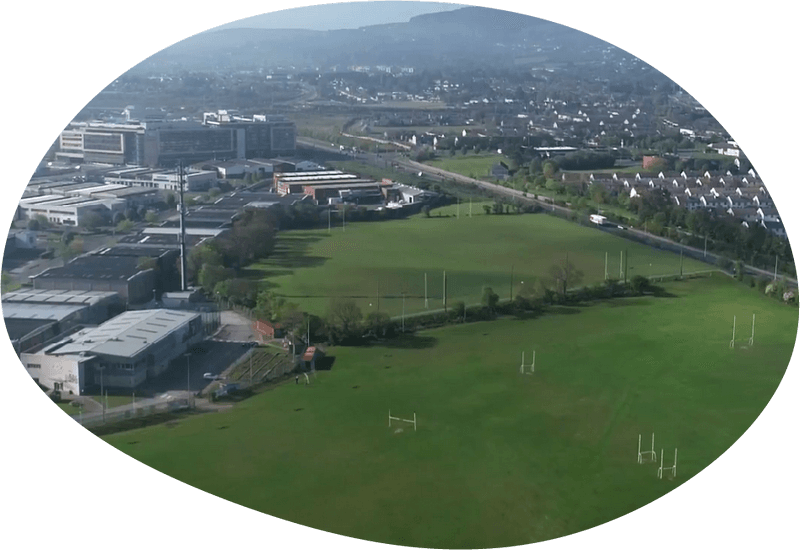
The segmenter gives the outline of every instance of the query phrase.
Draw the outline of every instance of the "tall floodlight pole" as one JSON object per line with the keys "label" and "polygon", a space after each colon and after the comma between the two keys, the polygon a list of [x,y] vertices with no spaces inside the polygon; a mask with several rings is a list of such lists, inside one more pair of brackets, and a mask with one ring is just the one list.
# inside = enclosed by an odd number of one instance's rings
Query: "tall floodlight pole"
{"label": "tall floodlight pole", "polygon": [[427,277],[427,273],[425,273],[424,276],[424,297],[425,305],[424,303],[426,310],[428,307],[428,292]]}
{"label": "tall floodlight pole", "polygon": [[104,390],[104,386],[103,371],[105,370],[105,366],[101,366],[97,368],[100,372],[100,396],[102,409],[102,413],[103,423],[105,423],[105,414],[106,410],[105,401],[103,400]]}
{"label": "tall floodlight pole", "polygon": [[331,209],[329,204],[328,213],[328,232],[330,235],[331,231]]}
{"label": "tall floodlight pole", "polygon": [[752,346],[754,342],[754,332],[755,318],[755,314],[753,314],[751,336],[749,340],[749,345]]}
{"label": "tall floodlight pole", "polygon": [[708,238],[706,233],[704,241],[704,258],[706,257],[707,251],[707,242]]}
{"label": "tall floodlight pole", "polygon": [[512,263],[511,269],[510,288],[510,300],[513,301],[513,277],[514,267]]}
{"label": "tall floodlight pole", "polygon": [[402,315],[401,328],[401,332],[405,333],[405,292],[403,292],[402,295]]}
{"label": "tall floodlight pole", "polygon": [[186,292],[187,288],[186,267],[185,223],[184,219],[185,215],[184,192],[184,172],[183,163],[182,160],[179,164],[179,175],[180,212],[179,217],[180,233],[179,237],[180,241],[181,280],[181,290]]}
{"label": "tall floodlight pole", "polygon": [[443,307],[447,308],[446,307],[446,271],[443,270],[443,290],[442,301]]}
{"label": "tall floodlight pole", "polygon": [[625,259],[624,264],[625,269],[624,274],[624,283],[627,283],[628,262],[628,252],[626,248],[624,256]]}

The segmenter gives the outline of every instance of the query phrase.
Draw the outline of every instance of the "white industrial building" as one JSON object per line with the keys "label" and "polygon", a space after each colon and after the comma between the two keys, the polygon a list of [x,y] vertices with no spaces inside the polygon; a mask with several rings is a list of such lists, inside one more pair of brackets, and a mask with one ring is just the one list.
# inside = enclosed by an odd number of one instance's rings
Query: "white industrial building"
{"label": "white industrial building", "polygon": [[[104,181],[109,184],[115,184],[127,186],[136,186],[175,191],[179,191],[180,179],[176,170],[157,170],[146,168],[128,168],[109,172],[105,175]],[[192,192],[199,192],[206,191],[217,184],[217,172],[213,170],[184,169],[184,175],[185,186],[184,190]]]}
{"label": "white industrial building", "polygon": [[147,380],[159,376],[168,368],[171,362],[204,338],[202,316],[196,313],[183,311],[157,309],[152,310],[128,311],[94,328],[83,329],[56,343],[47,345],[34,352],[21,354],[20,359],[28,372],[43,388],[79,395],[90,389],[100,388],[132,390]]}
{"label": "white industrial building", "polygon": [[65,225],[80,226],[85,217],[90,214],[96,214],[106,218],[112,218],[115,212],[124,212],[127,206],[126,200],[113,198],[99,199],[81,196],[77,197],[66,197],[62,195],[46,195],[30,196],[20,199],[17,214],[17,219],[32,219],[43,215],[50,223]]}

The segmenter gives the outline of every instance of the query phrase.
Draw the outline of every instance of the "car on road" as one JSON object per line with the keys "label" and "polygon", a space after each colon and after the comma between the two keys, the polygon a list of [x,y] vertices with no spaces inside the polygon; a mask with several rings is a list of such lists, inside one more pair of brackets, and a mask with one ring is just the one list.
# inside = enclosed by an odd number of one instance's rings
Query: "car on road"
{"label": "car on road", "polygon": [[209,380],[222,380],[223,378],[222,376],[218,375],[208,372],[203,375],[203,378]]}

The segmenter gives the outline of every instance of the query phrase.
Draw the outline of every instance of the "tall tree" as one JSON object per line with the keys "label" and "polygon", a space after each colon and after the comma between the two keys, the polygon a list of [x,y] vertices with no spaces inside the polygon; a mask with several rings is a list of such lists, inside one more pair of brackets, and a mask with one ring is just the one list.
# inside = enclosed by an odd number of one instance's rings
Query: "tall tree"
{"label": "tall tree", "polygon": [[333,299],[328,310],[326,318],[326,324],[331,340],[338,343],[352,340],[361,336],[362,326],[362,313],[360,309],[353,300],[345,299]]}
{"label": "tall tree", "polygon": [[551,266],[548,271],[549,279],[553,286],[562,296],[566,296],[567,290],[578,285],[582,282],[584,275],[582,271],[578,270],[568,258],[565,259]]}

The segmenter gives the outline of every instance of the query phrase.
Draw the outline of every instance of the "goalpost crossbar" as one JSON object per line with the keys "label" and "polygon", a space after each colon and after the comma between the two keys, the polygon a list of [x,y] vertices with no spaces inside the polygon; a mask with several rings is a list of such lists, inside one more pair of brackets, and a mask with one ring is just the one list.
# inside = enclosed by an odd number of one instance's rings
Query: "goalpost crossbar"
{"label": "goalpost crossbar", "polygon": [[394,420],[413,424],[414,428],[414,431],[416,431],[417,425],[416,412],[413,413],[413,419],[406,419],[398,417],[393,417],[389,409],[389,427],[391,427],[392,420]]}
{"label": "goalpost crossbar", "polygon": [[654,448],[654,432],[651,439],[651,450],[642,451],[641,444],[641,434],[639,435],[638,452],[638,463],[643,465],[645,457],[651,457],[654,463],[656,459],[656,454]]}
{"label": "goalpost crossbar", "polygon": [[659,479],[663,479],[663,471],[665,470],[670,471],[673,478],[676,477],[677,469],[677,457],[678,451],[675,447],[673,465],[670,467],[664,468],[663,461],[663,447],[661,453],[660,467],[658,468],[658,472],[657,474]]}
{"label": "goalpost crossbar", "polygon": [[[524,360],[525,352],[522,352],[522,362],[520,366],[520,374],[533,374],[535,369],[535,361],[536,353],[534,349],[532,357],[532,361],[530,365],[526,365]],[[530,367],[530,371],[528,372],[524,369],[528,366]]]}

